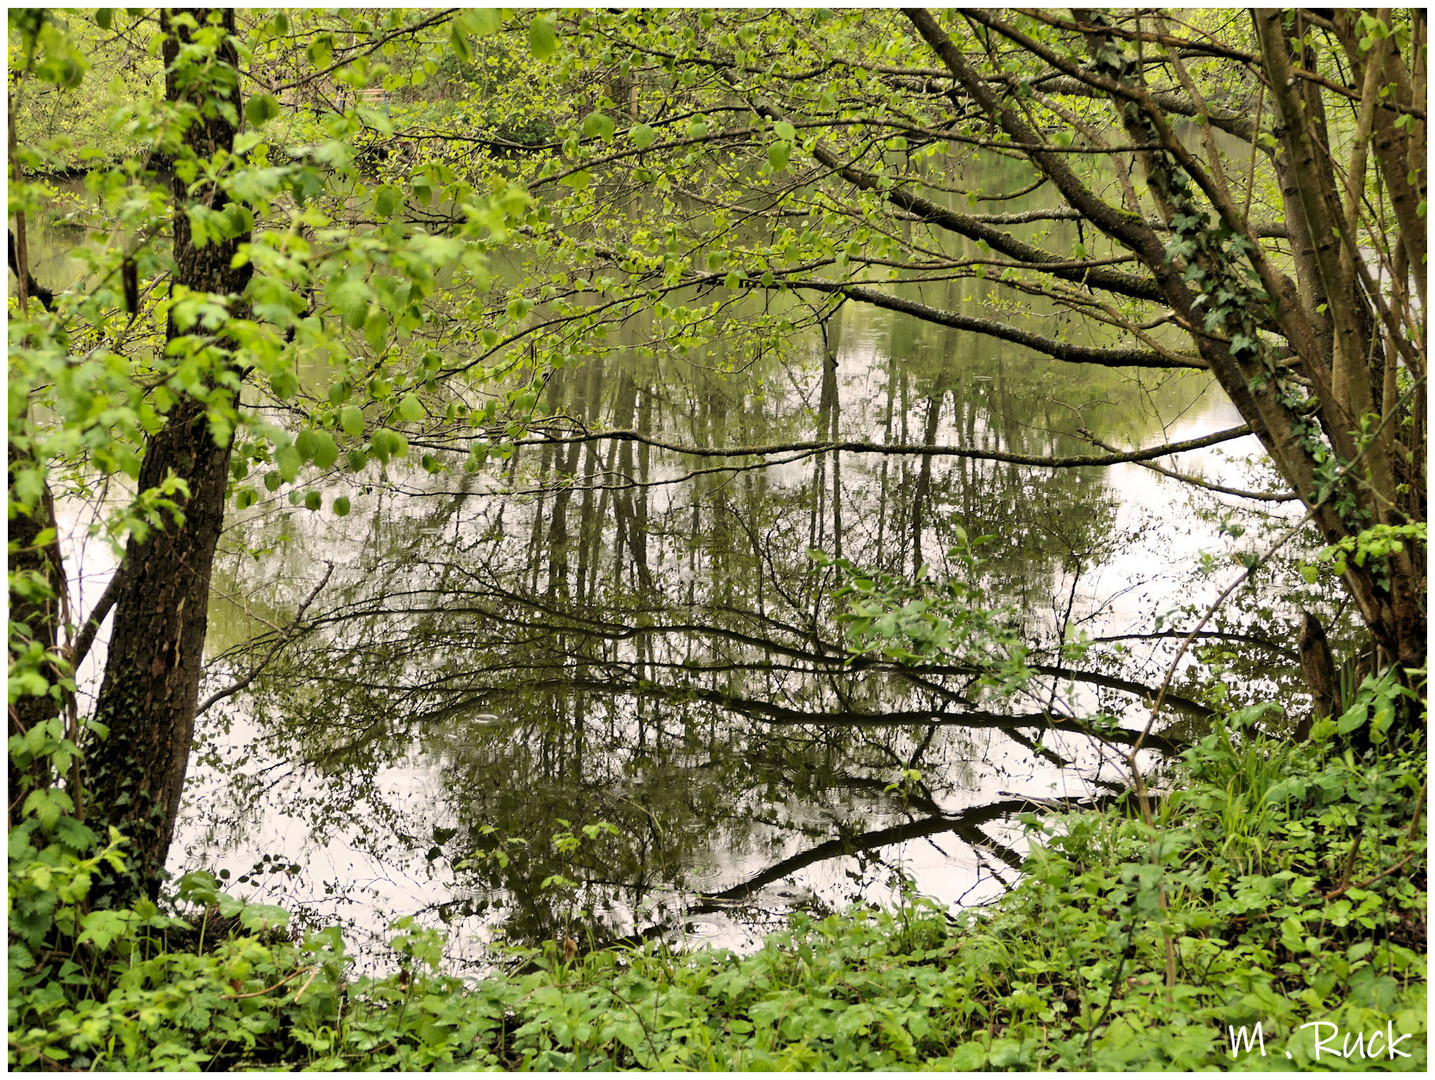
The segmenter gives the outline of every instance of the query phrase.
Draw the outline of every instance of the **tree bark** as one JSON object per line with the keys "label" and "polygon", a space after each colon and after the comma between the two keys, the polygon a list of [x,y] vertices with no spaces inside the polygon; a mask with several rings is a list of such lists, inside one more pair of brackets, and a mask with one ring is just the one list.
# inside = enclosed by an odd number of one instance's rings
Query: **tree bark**
{"label": "tree bark", "polygon": [[[157,894],[172,837],[190,750],[201,673],[213,557],[223,522],[231,445],[215,442],[207,418],[207,405],[190,394],[181,394],[161,429],[147,441],[138,489],[158,488],[171,474],[186,483],[189,497],[174,497],[183,510],[182,521],[172,515],[142,539],[132,537],[126,549],[105,672],[96,707],[96,719],[108,728],[108,739],[89,750],[91,815],[125,832],[134,844],[127,874],[105,883],[96,898],[118,904]],[[168,101],[192,101],[201,106],[185,137],[187,148],[202,159],[232,148],[241,104],[238,90],[237,53],[232,39],[220,46],[208,70],[212,83],[180,85],[174,66],[182,42],[190,43],[191,34],[176,12],[163,16]],[[231,269],[231,259],[248,234],[196,247],[185,206],[191,199],[218,210],[227,202],[221,186],[209,183],[191,196],[183,180],[173,179],[174,286],[215,295],[233,308],[250,275],[249,267]],[[220,26],[234,34],[234,11],[225,10]],[[166,336],[170,342],[183,335],[171,316]],[[208,10],[189,11],[201,27],[208,21]],[[239,367],[232,358],[215,362]]]}

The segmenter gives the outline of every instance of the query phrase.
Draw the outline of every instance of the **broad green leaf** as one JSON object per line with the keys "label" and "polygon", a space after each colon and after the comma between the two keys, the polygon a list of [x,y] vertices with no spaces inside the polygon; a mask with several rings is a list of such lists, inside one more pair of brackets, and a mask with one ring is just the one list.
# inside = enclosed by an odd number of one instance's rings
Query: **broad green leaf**
{"label": "broad green leaf", "polygon": [[306,50],[308,58],[313,66],[318,69],[327,68],[332,61],[332,53],[333,43],[331,35],[323,34],[309,43]]}
{"label": "broad green leaf", "polygon": [[450,24],[450,42],[456,55],[464,62],[469,62],[472,58],[472,53],[464,29],[459,20],[456,20]]}
{"label": "broad green leaf", "polygon": [[311,459],[314,465],[320,469],[328,469],[338,460],[338,448],[333,437],[329,432],[322,430],[314,430]]}
{"label": "broad green leaf", "polygon": [[596,136],[605,141],[611,141],[614,131],[614,123],[612,119],[604,114],[597,112],[591,112],[583,120],[582,130],[585,136]]}
{"label": "broad green leaf", "polygon": [[549,18],[542,16],[535,16],[529,26],[529,43],[532,54],[539,60],[547,60],[556,50],[557,45],[555,30],[552,22]]}
{"label": "broad green leaf", "polygon": [[295,441],[295,448],[304,460],[313,460],[317,442],[317,432],[311,429],[306,429],[298,434]]}
{"label": "broad green leaf", "polygon": [[389,317],[381,310],[376,307],[369,312],[364,324],[365,338],[375,353],[382,353],[386,346],[391,326]]}
{"label": "broad green leaf", "polygon": [[296,478],[303,461],[302,455],[294,445],[289,445],[280,448],[276,451],[275,460],[279,470],[279,476],[283,482],[291,482]]}
{"label": "broad green leaf", "polygon": [[381,462],[386,464],[391,457],[403,457],[407,455],[408,449],[408,440],[401,433],[388,429],[382,429],[376,430],[371,438],[371,447],[373,456],[378,458]]}
{"label": "broad green leaf", "polygon": [[363,413],[357,406],[347,406],[340,412],[340,426],[346,434],[357,437],[363,434],[365,423]]}
{"label": "broad green leaf", "polygon": [[344,496],[340,496],[333,499],[332,508],[336,516],[342,517],[347,516],[350,511],[350,501],[348,497]]}
{"label": "broad green leaf", "polygon": [[645,149],[655,141],[655,133],[652,128],[644,124],[640,124],[630,130],[629,135],[634,145],[641,149]]}
{"label": "broad green leaf", "polygon": [[253,94],[245,104],[245,116],[249,124],[253,126],[261,126],[280,114],[280,104],[271,94]]}
{"label": "broad green leaf", "polygon": [[398,411],[402,419],[411,423],[417,423],[424,419],[425,411],[422,404],[414,394],[407,394],[400,402]]}
{"label": "broad green leaf", "polygon": [[480,36],[490,35],[499,31],[502,27],[502,18],[501,13],[498,9],[490,8],[470,8],[460,18],[470,33]]}
{"label": "broad green leaf", "polygon": [[796,129],[789,121],[779,121],[774,124],[774,131],[778,138],[785,141],[790,142],[794,140],[796,135]]}

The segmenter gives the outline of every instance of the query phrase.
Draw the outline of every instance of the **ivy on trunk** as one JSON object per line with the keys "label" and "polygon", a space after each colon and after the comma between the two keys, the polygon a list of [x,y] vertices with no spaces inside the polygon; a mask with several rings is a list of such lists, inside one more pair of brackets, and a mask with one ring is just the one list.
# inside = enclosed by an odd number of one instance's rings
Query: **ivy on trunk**
{"label": "ivy on trunk", "polygon": [[[89,798],[97,813],[130,838],[134,846],[128,879],[112,883],[115,903],[157,892],[172,837],[191,745],[201,675],[213,557],[222,526],[231,443],[226,434],[217,439],[207,405],[236,385],[241,367],[229,341],[206,339],[176,302],[167,322],[167,353],[194,358],[202,375],[198,383],[180,392],[160,430],[147,440],[138,489],[170,489],[174,503],[161,525],[128,542],[96,717],[109,736],[89,749]],[[189,162],[199,166],[220,151],[232,151],[241,109],[233,11],[168,11],[163,18],[167,99],[196,107],[175,154],[172,298],[196,293],[233,310],[252,273],[250,266],[233,267],[234,257],[249,232],[223,238],[197,238],[191,226],[191,207],[221,213],[228,202],[221,184],[210,181],[191,191]]]}

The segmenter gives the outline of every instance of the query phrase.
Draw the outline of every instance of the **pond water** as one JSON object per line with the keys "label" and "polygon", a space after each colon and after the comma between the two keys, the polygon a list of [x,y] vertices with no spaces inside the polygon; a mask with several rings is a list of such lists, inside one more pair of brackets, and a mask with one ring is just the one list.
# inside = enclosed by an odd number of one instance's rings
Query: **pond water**
{"label": "pond water", "polygon": [[[383,968],[386,923],[403,914],[449,930],[454,964],[482,965],[489,942],[571,937],[582,946],[642,934],[745,949],[794,910],[891,901],[904,883],[953,906],[987,902],[1014,881],[1026,841],[1016,818],[1037,800],[1106,798],[1124,786],[1123,752],[1073,731],[1070,721],[1100,711],[1137,730],[1171,659],[1179,608],[1212,600],[1231,575],[1200,573],[1201,556],[1241,547],[1217,527],[1240,501],[1195,489],[1140,467],[1040,469],[940,453],[878,452],[881,447],[963,448],[1026,455],[1093,453],[1077,428],[1124,449],[1188,438],[1239,424],[1235,411],[1206,377],[1076,367],[888,312],[851,305],[745,367],[695,354],[617,348],[550,375],[543,398],[578,437],[525,446],[471,474],[456,453],[437,475],[398,461],[361,481],[335,476],[326,494],[351,496],[347,517],[291,507],[285,488],[229,521],[215,578],[204,698],[272,656],[252,685],[202,714],[171,870],[212,869],[237,893],[283,904],[311,924],[342,923],[368,963]],[[926,563],[937,580],[969,573],[948,549],[981,535],[979,583],[1027,640],[1038,676],[1010,700],[984,695],[969,667],[849,663],[828,572],[814,566],[809,548],[908,577]],[[680,448],[776,446],[823,438],[874,443],[873,450],[712,458]],[[86,507],[70,506],[71,556],[92,599],[113,563],[107,549],[78,539]],[[1284,662],[1279,626],[1242,628],[1255,677],[1274,675]],[[1161,462],[1194,474],[1258,449],[1250,438]],[[1198,723],[1183,672],[1163,725]],[[1064,670],[1057,647],[1078,632],[1099,641],[1074,670]],[[981,305],[968,284],[924,297],[952,307]],[[277,652],[274,638],[314,593],[294,634]],[[581,436],[622,428],[650,442]],[[1261,466],[1247,466],[1245,487],[1262,483]]]}

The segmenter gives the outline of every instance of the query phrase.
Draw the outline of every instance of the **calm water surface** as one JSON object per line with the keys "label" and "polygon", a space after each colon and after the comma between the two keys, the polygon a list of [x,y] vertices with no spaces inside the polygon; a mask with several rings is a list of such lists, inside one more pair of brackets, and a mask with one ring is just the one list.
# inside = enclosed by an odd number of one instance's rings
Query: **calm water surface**
{"label": "calm water surface", "polygon": [[[385,925],[400,914],[449,929],[456,964],[482,963],[486,942],[568,936],[595,943],[643,932],[694,943],[745,948],[799,907],[820,912],[858,901],[890,902],[901,879],[953,906],[986,902],[1015,880],[1025,841],[1015,818],[1034,799],[1094,800],[1121,789],[1120,753],[1059,725],[1100,710],[1137,729],[1146,722],[1142,693],[1160,683],[1173,651],[1166,630],[1183,604],[1213,598],[1230,576],[1198,573],[1200,554],[1235,550],[1216,525],[1236,500],[1196,491],[1138,466],[1041,470],[942,455],[785,452],[768,459],[700,457],[610,438],[527,445],[471,474],[455,454],[437,475],[396,462],[382,476],[334,477],[325,494],[352,498],[348,517],[291,507],[286,488],[230,521],[215,578],[205,696],[250,670],[326,574],[297,634],[248,689],[203,714],[171,869],[224,872],[233,891],[282,903],[311,923],[343,922],[370,965],[384,967]],[[749,447],[827,438],[1043,455],[1093,453],[1079,426],[1120,447],[1148,446],[1236,425],[1240,418],[1207,378],[1080,368],[880,311],[847,305],[827,325],[737,372],[706,356],[616,351],[552,374],[543,400],[585,430],[632,429],[679,447]],[[985,694],[961,665],[917,671],[848,662],[827,573],[813,567],[809,548],[905,576],[927,563],[937,579],[967,574],[947,552],[962,537],[988,536],[978,580],[1030,643],[1032,663],[1056,670],[1063,635],[1149,635],[1095,646],[1073,674],[1045,674],[1010,701]],[[71,559],[91,600],[114,564],[107,549],[78,537],[88,508],[71,505]],[[1181,471],[1217,473],[1218,457],[1256,453],[1251,439],[1162,462]],[[961,307],[956,292],[926,300]]]}

